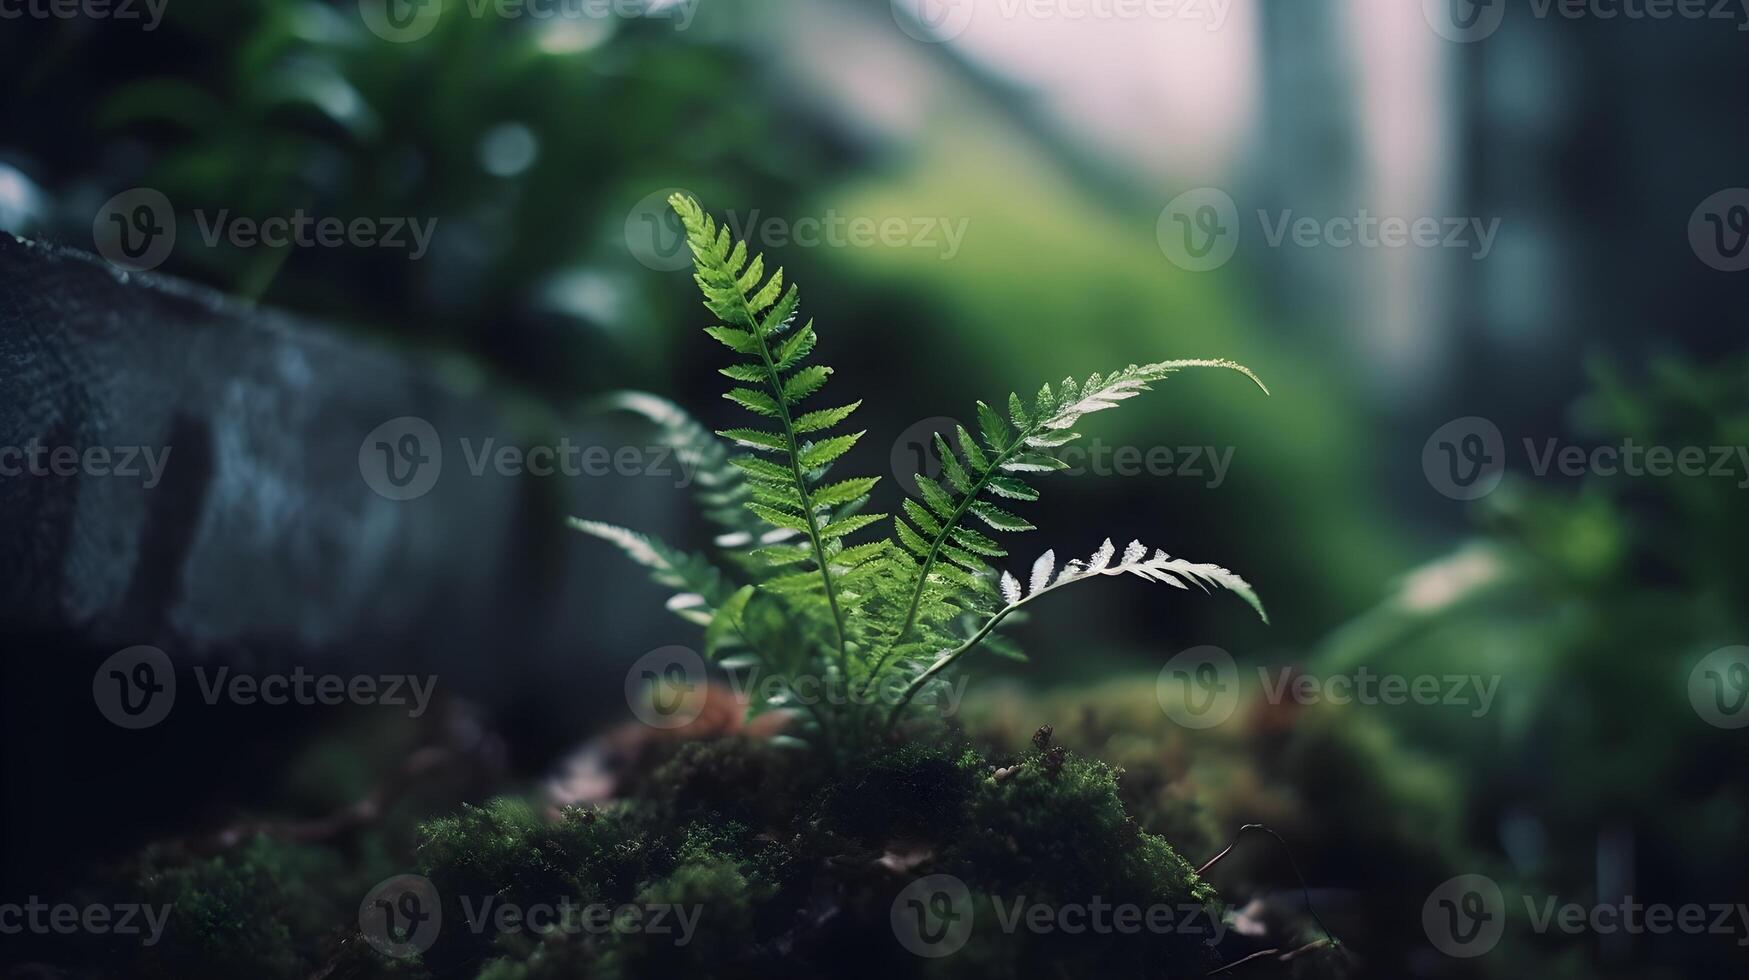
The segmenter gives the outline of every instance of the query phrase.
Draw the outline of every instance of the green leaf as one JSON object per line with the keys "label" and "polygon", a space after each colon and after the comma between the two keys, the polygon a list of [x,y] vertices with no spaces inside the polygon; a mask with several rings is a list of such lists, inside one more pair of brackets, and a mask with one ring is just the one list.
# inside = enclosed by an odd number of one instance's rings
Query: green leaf
{"label": "green leaf", "polygon": [[778,371],[787,371],[808,355],[816,344],[816,338],[812,319],[806,325],[786,338],[779,347],[774,358]]}
{"label": "green leaf", "polygon": [[840,566],[851,567],[859,566],[885,555],[890,547],[890,541],[880,540],[871,543],[853,546],[844,549],[830,559],[832,564]]}
{"label": "green leaf", "polygon": [[785,401],[792,404],[805,398],[817,391],[824,385],[828,377],[832,372],[832,368],[814,365],[802,368],[786,380],[783,385],[783,396]]}
{"label": "green leaf", "polygon": [[837,459],[852,448],[865,432],[859,432],[852,434],[830,438],[810,445],[798,455],[798,461],[803,469],[811,470],[827,464]]}
{"label": "green leaf", "polygon": [[968,509],[992,528],[999,531],[1020,532],[1034,530],[1035,526],[1013,514],[980,500],[970,504]]}
{"label": "green leaf", "polygon": [[793,483],[761,482],[749,483],[749,493],[753,500],[770,507],[799,511],[804,508],[799,492]]}
{"label": "green leaf", "polygon": [[757,390],[742,388],[734,388],[725,393],[724,397],[757,414],[773,418],[781,417],[781,408],[771,396]]}
{"label": "green leaf", "polygon": [[826,525],[818,531],[821,540],[831,540],[843,537],[869,525],[885,519],[888,515],[883,514],[865,515],[859,514]]}
{"label": "green leaf", "polygon": [[794,475],[790,469],[753,456],[740,456],[730,459],[731,463],[742,471],[750,478],[772,483],[785,484],[793,484]]}
{"label": "green leaf", "polygon": [[761,321],[760,328],[761,335],[768,336],[782,329],[795,315],[799,302],[799,290],[792,284],[779,302]]}
{"label": "green leaf", "polygon": [[914,479],[921,495],[930,508],[944,520],[949,519],[955,514],[955,501],[934,481],[918,474]]}
{"label": "green leaf", "polygon": [[782,294],[783,286],[783,270],[779,267],[761,290],[748,298],[747,303],[749,309],[752,313],[757,314],[769,307],[778,300]]}
{"label": "green leaf", "polygon": [[956,526],[949,535],[950,539],[967,550],[986,557],[1003,557],[1007,553],[994,540],[969,527]]}
{"label": "green leaf", "polygon": [[902,518],[894,517],[894,523],[897,537],[902,545],[920,558],[927,557],[931,551],[931,545],[913,530]]}
{"label": "green leaf", "polygon": [[998,413],[982,401],[977,401],[977,414],[981,431],[987,444],[999,452],[1007,448],[1014,436]]}
{"label": "green leaf", "polygon": [[1067,468],[1068,464],[1056,458],[1040,454],[1022,452],[1015,455],[1002,464],[1001,469],[1008,472],[1050,472]]}
{"label": "green leaf", "polygon": [[977,474],[982,475],[990,468],[990,463],[982,450],[973,438],[962,425],[956,425],[956,434],[959,446],[969,463]]}
{"label": "green leaf", "polygon": [[933,537],[941,533],[941,525],[926,508],[911,498],[907,498],[902,501],[902,506],[905,513],[924,533]]}
{"label": "green leaf", "polygon": [[1016,428],[1023,431],[1031,426],[1031,421],[1027,413],[1023,402],[1017,393],[1010,393],[1008,405],[1010,418]]}
{"label": "green leaf", "polygon": [[803,515],[783,510],[756,502],[749,502],[746,506],[751,511],[774,526],[806,533],[810,530],[807,520]]}
{"label": "green leaf", "polygon": [[1039,493],[1019,480],[1010,477],[992,476],[986,481],[986,487],[996,495],[1001,497],[1026,501],[1038,500]]}
{"label": "green leaf", "polygon": [[759,383],[767,380],[767,373],[762,364],[742,363],[718,369],[720,373],[734,380],[751,383]]}
{"label": "green leaf", "polygon": [[800,563],[812,559],[811,547],[803,545],[771,545],[753,549],[749,554],[766,565],[777,567]]}
{"label": "green leaf", "polygon": [[[754,255],[750,266],[736,278],[735,287],[741,294],[746,294],[759,284],[764,275],[764,268],[763,257],[759,255]],[[730,275],[734,274],[731,270]]]}
{"label": "green leaf", "polygon": [[749,585],[736,590],[718,607],[705,631],[703,643],[706,658],[715,659],[720,651],[744,645],[740,632],[740,618],[745,607],[755,590],[753,586]]}
{"label": "green leaf", "polygon": [[942,463],[943,473],[954,488],[962,494],[970,492],[973,484],[945,439],[941,434],[937,433],[933,436],[938,455]]}
{"label": "green leaf", "polygon": [[849,502],[868,494],[879,481],[878,477],[848,479],[821,487],[810,495],[810,502],[817,507],[830,507]]}
{"label": "green leaf", "polygon": [[783,437],[778,434],[744,428],[718,430],[718,435],[742,445],[755,448],[777,451],[786,451],[788,447]]}
{"label": "green leaf", "polygon": [[760,350],[760,341],[747,331],[727,326],[718,325],[706,328],[704,332],[739,354],[757,354]]}
{"label": "green leaf", "polygon": [[828,429],[840,423],[850,416],[863,402],[859,400],[847,405],[829,409],[818,410],[804,414],[794,420],[793,427],[797,433],[806,433]]}

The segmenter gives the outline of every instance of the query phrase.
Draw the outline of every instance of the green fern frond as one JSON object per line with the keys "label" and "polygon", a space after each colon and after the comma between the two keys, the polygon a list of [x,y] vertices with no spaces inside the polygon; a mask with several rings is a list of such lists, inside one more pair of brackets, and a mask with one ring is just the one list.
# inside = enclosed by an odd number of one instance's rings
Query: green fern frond
{"label": "green fern frond", "polygon": [[1014,503],[1035,501],[1039,494],[1031,485],[1032,476],[1068,467],[1056,452],[1079,436],[1074,427],[1087,415],[1106,410],[1151,389],[1150,384],[1187,368],[1211,367],[1238,371],[1268,392],[1256,374],[1234,361],[1194,358],[1131,366],[1107,375],[1096,374],[1080,383],[1068,377],[1055,388],[1045,384],[1029,404],[1016,393],[1008,396],[1006,417],[984,401],[976,403],[977,436],[958,426],[951,441],[941,432],[934,436],[944,482],[919,474],[914,479],[922,506],[908,501],[894,521],[896,550],[907,573],[906,598],[895,608],[888,647],[871,671],[919,650],[906,642],[915,638],[924,650],[933,646],[935,624],[959,611],[952,567],[974,576],[988,574],[984,559],[1005,557],[1006,551],[985,532],[1019,533],[1035,529],[1029,521],[1009,509]]}
{"label": "green fern frond", "polygon": [[690,622],[708,627],[717,611],[732,593],[719,570],[703,556],[677,549],[653,537],[611,524],[570,517],[567,523],[571,528],[615,544],[635,562],[651,570],[651,578],[659,584],[681,590],[667,600],[666,608]]}
{"label": "green fern frond", "polygon": [[674,451],[680,470],[691,474],[694,500],[701,515],[722,530],[713,543],[723,549],[736,549],[759,543],[772,543],[768,529],[744,507],[750,495],[746,481],[719,438],[674,401],[641,391],[622,390],[608,393],[592,401],[588,408],[598,411],[625,411],[641,416],[656,425],[658,442]]}
{"label": "green fern frond", "polygon": [[860,402],[798,414],[799,406],[825,388],[832,369],[805,363],[816,342],[812,321],[798,326],[799,290],[792,283],[786,287],[781,268],[766,276],[763,257],[751,254],[693,200],[677,193],[669,202],[681,219],[695,262],[695,278],[709,311],[721,321],[705,332],[745,359],[730,365],[722,373],[747,385],[732,387],[724,396],[758,418],[754,426],[724,430],[718,434],[769,458],[751,454],[736,460],[751,488],[746,508],[772,527],[805,535],[812,553],[797,563],[813,567],[784,577],[785,587],[812,593],[800,583],[811,570],[829,611],[842,668],[848,673],[850,636],[839,579],[860,567],[832,560],[844,553],[832,546],[884,516],[835,514],[831,510],[865,499],[875,477],[824,484],[825,471],[854,446],[863,433],[825,435],[853,414]]}
{"label": "green fern frond", "polygon": [[889,725],[896,722],[906,706],[943,672],[990,638],[995,628],[1025,605],[1068,584],[1101,576],[1132,575],[1185,590],[1193,583],[1208,592],[1211,585],[1231,591],[1248,603],[1267,624],[1268,618],[1261,601],[1253,589],[1242,577],[1219,565],[1192,562],[1168,556],[1163,550],[1150,549],[1139,541],[1131,541],[1120,557],[1111,539],[1107,539],[1087,560],[1073,560],[1058,568],[1054,551],[1045,551],[1031,567],[1025,583],[1006,570],[1001,574],[999,586],[1003,604],[990,616],[979,630],[958,646],[939,655],[917,673],[891,711]]}
{"label": "green fern frond", "polygon": [[[822,680],[834,670],[866,694],[884,679],[900,681],[904,691],[887,716],[889,727],[910,703],[925,703],[946,685],[941,673],[980,645],[1004,656],[1024,656],[995,631],[1002,622],[1019,622],[1026,604],[1069,583],[1097,576],[1133,575],[1175,587],[1231,590],[1265,615],[1250,584],[1224,567],[1175,558],[1133,542],[1120,556],[1109,540],[1088,559],[1058,567],[1051,551],[1034,563],[1025,581],[989,565],[1008,556],[1001,536],[1034,530],[1025,507],[1039,498],[1035,476],[1067,467],[1060,454],[1087,415],[1118,406],[1180,369],[1210,367],[1236,370],[1264,386],[1247,368],[1226,360],[1172,360],[1042,387],[1031,399],[1013,393],[1000,403],[977,403],[973,429],[957,425],[932,437],[942,465],[938,477],[916,476],[916,489],[892,516],[867,509],[880,479],[834,472],[864,434],[843,429],[863,403],[828,399],[833,369],[811,360],[819,340],[812,321],[799,322],[800,292],[689,198],[679,195],[669,199],[685,229],[704,303],[716,320],[704,332],[734,354],[718,372],[729,381],[723,396],[747,415],[740,423],[711,433],[672,402],[627,391],[606,397],[606,406],[650,418],[694,475],[701,512],[723,530],[716,540],[730,562],[726,575],[704,558],[614,525],[573,519],[572,526],[616,545],[678,594],[668,602],[676,613],[705,627],[704,652],[727,669],[758,663],[783,685],[807,677]],[[805,705],[827,746],[873,733],[874,714]],[[869,528],[891,521],[891,536],[859,541]]]}

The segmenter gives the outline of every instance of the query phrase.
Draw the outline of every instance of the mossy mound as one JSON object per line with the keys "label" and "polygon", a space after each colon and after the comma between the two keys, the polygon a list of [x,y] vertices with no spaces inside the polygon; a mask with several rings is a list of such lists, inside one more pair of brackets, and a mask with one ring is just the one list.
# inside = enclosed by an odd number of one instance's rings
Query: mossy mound
{"label": "mossy mound", "polygon": [[[1213,892],[1167,841],[1138,827],[1119,800],[1119,770],[1056,748],[991,760],[963,743],[901,745],[832,772],[815,756],[751,739],[732,737],[679,744],[617,803],[555,811],[535,798],[503,797],[423,823],[417,848],[396,871],[420,875],[439,911],[436,928],[419,930],[426,909],[389,896],[383,908],[417,913],[392,926],[359,910],[371,886],[334,850],[266,839],[168,871],[148,865],[134,884],[137,893],[175,902],[177,910],[160,944],[121,967],[130,975],[195,978],[223,976],[507,980],[584,977],[1029,976],[1044,959],[1073,975],[1199,975],[1217,962],[1208,933],[1062,927],[1057,911],[1128,904],[1219,917]],[[906,926],[919,881],[952,881],[970,918],[947,942],[935,942],[932,924]]]}

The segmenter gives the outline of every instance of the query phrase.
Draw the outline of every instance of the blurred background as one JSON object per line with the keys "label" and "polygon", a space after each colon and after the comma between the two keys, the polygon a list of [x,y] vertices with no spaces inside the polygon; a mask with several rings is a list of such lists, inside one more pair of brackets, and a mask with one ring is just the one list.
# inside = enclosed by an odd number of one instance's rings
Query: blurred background
{"label": "blurred background", "polygon": [[[1264,820],[1287,834],[1318,893],[1365,935],[1370,967],[1400,975],[1697,976],[1743,962],[1749,917],[1723,936],[1534,932],[1518,895],[1583,904],[1743,902],[1746,725],[1749,390],[1742,326],[1749,228],[1748,11],[1436,0],[906,0],[329,3],[311,0],[140,0],[135,14],[9,15],[0,25],[0,228],[11,233],[1,314],[11,445],[151,421],[139,439],[199,460],[200,478],[151,491],[81,478],[4,477],[5,892],[23,894],[71,868],[242,812],[331,805],[369,775],[368,755],[299,770],[302,746],[376,724],[367,710],[199,708],[138,734],[111,729],[91,708],[90,672],[115,649],[150,642],[178,663],[430,673],[517,778],[539,778],[578,744],[625,718],[624,669],[645,650],[697,638],[607,546],[564,530],[568,513],[616,521],[698,548],[710,540],[672,474],[468,478],[454,438],[643,447],[654,429],[591,403],[617,388],[647,389],[725,425],[714,346],[661,202],[673,188],[694,194],[800,282],[837,390],[866,396],[854,469],[902,479],[937,420],[1061,377],[1173,357],[1231,357],[1257,370],[1271,397],[1220,371],[1182,375],[1088,427],[1110,460],[1051,480],[1018,556],[1090,553],[1106,536],[1141,539],[1245,574],[1272,614],[1120,583],[1038,611],[1018,634],[1033,659],[974,669],[965,721],[1016,739],[1053,720],[1070,746],[1126,764],[1142,816],[1200,864],[1242,823]],[[1356,672],[1493,678],[1492,705],[1272,704],[1256,682],[1258,667],[1322,679]],[[389,501],[360,480],[356,447],[377,425],[408,414],[433,420],[453,455],[429,496]],[[1176,726],[1155,699],[1160,665],[1202,643],[1231,653],[1248,694],[1233,722],[1202,733]],[[1499,881],[1512,909],[1501,949],[1473,960],[1441,955],[1422,920],[1423,900],[1463,873]],[[265,247],[209,235],[212,222],[301,213],[429,228],[424,244]],[[102,231],[142,187],[162,195],[177,238],[145,275],[115,267]],[[1708,473],[1631,474],[1595,465],[1594,448],[1703,448]],[[1216,872],[1218,887],[1293,880],[1267,852]],[[1547,447],[1579,449],[1578,466],[1541,466]]]}

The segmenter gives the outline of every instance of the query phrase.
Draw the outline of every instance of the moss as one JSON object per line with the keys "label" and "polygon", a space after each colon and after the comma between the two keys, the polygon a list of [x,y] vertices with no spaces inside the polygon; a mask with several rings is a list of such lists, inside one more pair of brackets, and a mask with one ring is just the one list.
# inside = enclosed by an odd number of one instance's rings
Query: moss
{"label": "moss", "polygon": [[962,748],[944,748],[912,742],[872,757],[827,791],[821,815],[828,826],[845,835],[877,842],[894,837],[938,837],[953,834],[965,818],[966,804],[979,777],[989,767],[981,757]]}
{"label": "moss", "polygon": [[[357,934],[357,900],[376,883],[334,851],[258,841],[221,859],[182,862],[152,875],[154,893],[178,904],[179,944],[129,966],[128,976],[305,977],[324,972],[332,980],[556,980],[569,977],[1026,976],[1043,955],[1082,971],[1128,975],[1204,968],[1204,950],[1177,938],[1044,935],[1000,928],[997,910],[1015,902],[1177,904],[1213,897],[1164,839],[1145,833],[1125,813],[1115,769],[1049,744],[1004,767],[953,740],[886,747],[833,776],[813,758],[753,740],[726,738],[678,745],[620,804],[551,814],[535,801],[507,796],[424,822],[412,853],[384,854],[393,838],[359,840],[353,852],[372,869],[416,870],[431,880],[443,903],[442,929],[422,956],[395,962],[375,952]],[[913,956],[894,940],[890,918],[896,896],[916,877],[947,873],[963,879],[978,902],[978,931],[963,951],[938,962]],[[667,907],[661,929],[582,927],[585,916],[628,907]],[[499,929],[489,908],[566,907],[552,927]]]}
{"label": "moss", "polygon": [[139,903],[171,906],[161,942],[144,950],[129,972],[139,977],[230,978],[246,975],[272,980],[305,976],[321,963],[320,938],[333,933],[337,922],[345,922],[346,904],[336,887],[344,888],[345,867],[336,855],[324,850],[257,837],[221,857],[191,858],[176,848],[155,848],[143,856],[134,890]]}

